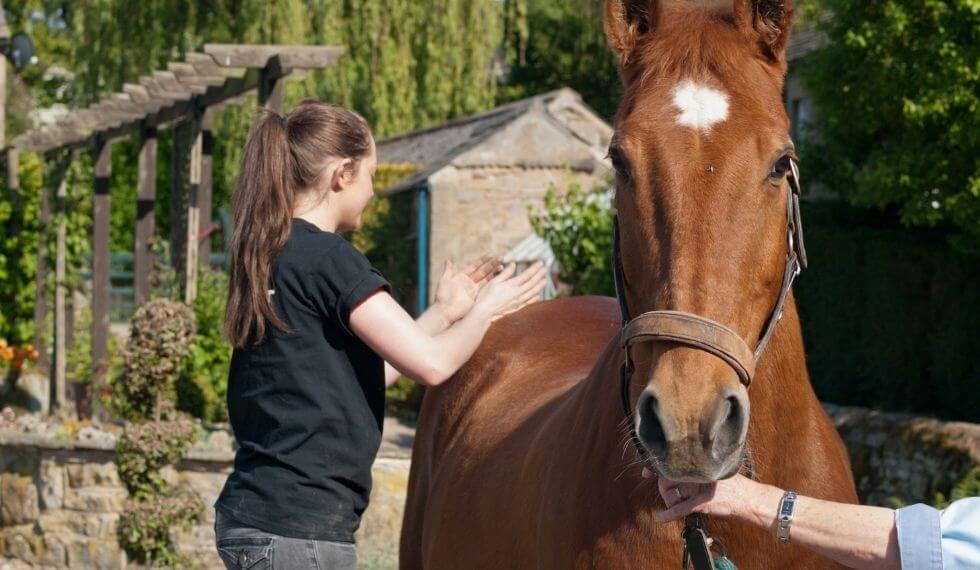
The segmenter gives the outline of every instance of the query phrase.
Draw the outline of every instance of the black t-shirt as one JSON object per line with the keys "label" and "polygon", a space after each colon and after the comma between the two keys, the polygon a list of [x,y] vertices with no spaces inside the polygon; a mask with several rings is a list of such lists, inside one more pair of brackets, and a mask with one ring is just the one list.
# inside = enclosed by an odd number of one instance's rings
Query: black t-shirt
{"label": "black t-shirt", "polygon": [[305,220],[293,219],[290,238],[273,263],[271,296],[276,313],[290,326],[290,333],[273,329],[257,347],[234,350],[228,383],[229,418],[239,447],[233,469],[214,507],[240,522],[279,535],[297,538],[352,542],[371,491],[371,468],[381,441],[385,392],[383,359],[350,332],[349,319],[352,308],[377,289],[390,289],[389,284],[352,245],[334,233],[324,232]]}

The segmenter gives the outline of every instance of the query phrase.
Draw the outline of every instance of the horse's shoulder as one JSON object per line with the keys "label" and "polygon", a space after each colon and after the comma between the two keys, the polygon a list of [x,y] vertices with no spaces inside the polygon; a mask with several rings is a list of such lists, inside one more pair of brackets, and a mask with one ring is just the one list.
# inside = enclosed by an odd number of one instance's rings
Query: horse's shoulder
{"label": "horse's shoulder", "polygon": [[601,349],[612,333],[619,328],[620,314],[617,302],[613,298],[594,296],[575,296],[541,302],[527,307],[494,323],[477,353],[488,355],[514,351],[539,351],[543,349],[559,349],[563,346],[575,345],[592,346]]}

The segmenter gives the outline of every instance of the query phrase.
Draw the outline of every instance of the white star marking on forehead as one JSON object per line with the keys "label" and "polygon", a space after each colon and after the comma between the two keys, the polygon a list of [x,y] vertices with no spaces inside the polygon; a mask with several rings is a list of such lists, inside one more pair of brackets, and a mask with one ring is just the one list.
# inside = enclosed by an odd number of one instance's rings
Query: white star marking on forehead
{"label": "white star marking on forehead", "polygon": [[679,109],[680,113],[677,117],[678,124],[691,127],[707,132],[715,124],[725,120],[728,115],[728,98],[726,94],[714,88],[701,84],[697,84],[690,80],[684,80],[673,91],[673,105]]}

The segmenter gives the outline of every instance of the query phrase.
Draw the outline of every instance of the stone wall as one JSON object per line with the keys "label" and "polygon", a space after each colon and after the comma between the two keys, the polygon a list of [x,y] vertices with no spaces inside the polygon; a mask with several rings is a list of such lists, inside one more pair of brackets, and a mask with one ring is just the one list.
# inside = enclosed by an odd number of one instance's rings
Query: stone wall
{"label": "stone wall", "polygon": [[[22,567],[126,569],[126,557],[116,541],[116,523],[127,494],[116,472],[112,445],[104,442],[71,442],[38,435],[0,431],[0,569],[17,561]],[[360,555],[365,569],[396,568],[397,543],[408,473],[408,459],[397,452],[398,457],[379,458],[375,466],[375,494],[358,536]],[[228,452],[191,451],[176,467],[166,470],[165,475],[171,483],[193,489],[209,507],[204,514],[204,520],[189,531],[180,531],[176,538],[177,550],[199,568],[223,568],[214,548],[213,511],[210,507],[231,470],[232,455]]]}
{"label": "stone wall", "polygon": [[919,503],[933,504],[937,492],[948,498],[952,487],[980,465],[980,425],[961,422],[946,422],[900,414],[876,412],[862,408],[844,407],[825,405],[848,448],[858,492],[863,503],[891,506]]}
{"label": "stone wall", "polygon": [[[25,567],[74,568],[126,568],[127,562],[115,539],[115,525],[126,495],[116,473],[111,441],[67,441],[41,435],[0,430],[0,569]],[[889,505],[891,501],[932,503],[937,491],[948,496],[950,487],[980,465],[980,425],[935,420],[826,405],[848,448],[862,501]],[[357,538],[362,570],[396,569],[398,541],[407,485],[412,429],[386,421],[386,439],[374,468],[375,485],[371,503]],[[208,506],[213,503],[231,469],[231,452],[192,450],[176,468],[165,472],[170,482],[194,489]],[[202,568],[221,568],[213,546],[213,510],[207,509],[202,523],[176,537],[180,552]]]}

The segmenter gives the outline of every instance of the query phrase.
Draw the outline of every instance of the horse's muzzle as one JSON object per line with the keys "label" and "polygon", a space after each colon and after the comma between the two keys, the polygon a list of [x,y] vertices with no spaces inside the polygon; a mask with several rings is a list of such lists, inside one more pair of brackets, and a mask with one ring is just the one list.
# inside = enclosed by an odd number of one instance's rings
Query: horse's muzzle
{"label": "horse's muzzle", "polygon": [[733,474],[739,467],[747,433],[749,414],[749,401],[745,390],[740,386],[722,388],[713,403],[703,406],[703,416],[684,419],[675,417],[651,388],[645,389],[637,401],[638,433],[640,440],[653,456],[662,475],[674,480],[698,480],[702,482],[717,480]]}

